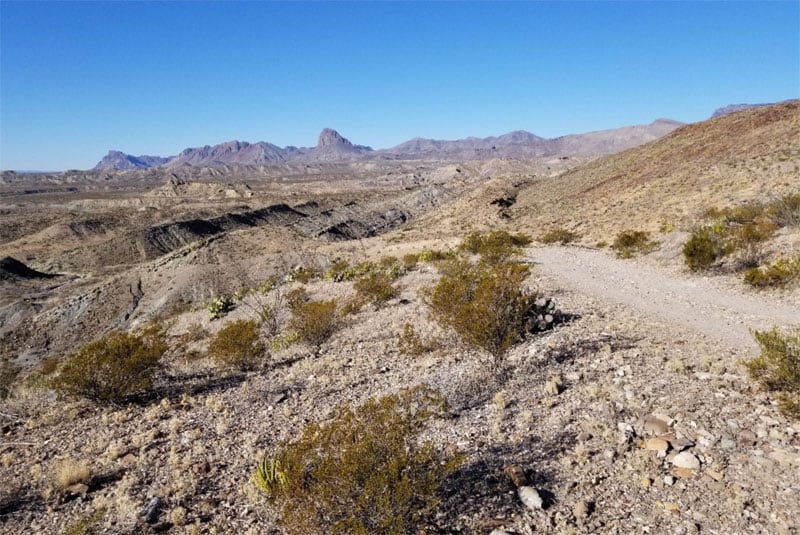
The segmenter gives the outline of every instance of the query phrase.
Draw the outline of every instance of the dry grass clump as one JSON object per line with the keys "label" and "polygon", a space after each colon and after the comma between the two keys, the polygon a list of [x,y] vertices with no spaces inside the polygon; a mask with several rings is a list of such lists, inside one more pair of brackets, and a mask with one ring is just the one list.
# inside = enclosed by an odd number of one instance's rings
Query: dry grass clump
{"label": "dry grass clump", "polygon": [[800,417],[800,327],[782,333],[777,327],[767,331],[754,331],[754,336],[759,344],[761,351],[760,355],[745,363],[751,378],[757,381],[769,391],[777,392],[781,409],[788,415],[795,417]]}
{"label": "dry grass clump", "polygon": [[234,370],[246,370],[254,368],[265,356],[266,348],[260,337],[259,326],[258,322],[254,320],[238,320],[228,324],[219,331],[209,346],[209,355],[219,368]]}
{"label": "dry grass clump", "polygon": [[744,281],[751,286],[758,288],[782,288],[796,281],[800,280],[800,255],[790,259],[782,259],[774,264],[765,266],[762,268],[752,268],[747,270],[744,275]]}
{"label": "dry grass clump", "polygon": [[618,234],[611,246],[616,252],[617,256],[621,258],[631,258],[639,254],[646,254],[658,249],[658,242],[651,239],[650,233],[645,231],[626,230]]}
{"label": "dry grass clump", "polygon": [[156,372],[159,368],[159,360],[168,348],[161,327],[156,325],[137,335],[126,333],[115,332],[87,345],[68,358],[51,384],[55,390],[61,393],[102,402],[122,402],[127,396],[148,391],[152,386],[152,381]]}
{"label": "dry grass clump", "polygon": [[538,237],[538,241],[545,244],[559,243],[563,245],[577,241],[581,238],[581,234],[562,228],[556,228],[545,233]]}
{"label": "dry grass clump", "polygon": [[443,455],[432,442],[420,443],[417,437],[429,419],[445,414],[445,400],[439,393],[424,387],[417,387],[394,395],[369,400],[356,409],[345,406],[339,407],[331,420],[325,424],[310,423],[297,440],[281,445],[275,456],[261,462],[254,473],[253,480],[280,512],[283,526],[289,533],[398,534],[417,532],[426,515],[432,512],[438,502],[437,492],[445,477],[456,469],[462,459]]}
{"label": "dry grass clump", "polygon": [[59,489],[64,489],[75,484],[81,483],[85,484],[89,482],[91,475],[88,464],[70,459],[65,459],[57,464],[54,471],[54,475],[55,483]]}

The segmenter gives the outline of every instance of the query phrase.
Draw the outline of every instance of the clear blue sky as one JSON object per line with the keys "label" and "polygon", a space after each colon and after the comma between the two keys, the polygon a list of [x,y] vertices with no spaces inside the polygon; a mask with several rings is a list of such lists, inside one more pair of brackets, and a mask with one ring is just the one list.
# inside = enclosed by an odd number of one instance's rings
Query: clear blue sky
{"label": "clear blue sky", "polygon": [[322,127],[333,127],[354,142],[384,149],[416,136],[444,139],[496,135],[521,128],[546,137],[642,123],[664,116],[688,122],[702,120],[723,104],[780,101],[800,96],[800,2],[468,3],[54,2],[0,2],[0,168],[50,170],[91,167],[111,148],[134,154],[173,155],[184,148],[232,140],[267,141],[280,145],[313,146]]}

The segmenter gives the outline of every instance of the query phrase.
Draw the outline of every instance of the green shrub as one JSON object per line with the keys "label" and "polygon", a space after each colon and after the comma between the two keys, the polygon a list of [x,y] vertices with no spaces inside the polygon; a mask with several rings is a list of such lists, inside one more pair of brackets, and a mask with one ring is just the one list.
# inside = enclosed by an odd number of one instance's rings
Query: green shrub
{"label": "green shrub", "polygon": [[558,228],[549,231],[541,235],[538,239],[539,242],[547,244],[559,243],[563,245],[579,240],[582,236],[575,232],[562,228]]}
{"label": "green shrub", "polygon": [[348,261],[340,259],[334,262],[328,270],[326,270],[323,276],[324,280],[327,280],[335,282],[341,282],[351,280],[354,276],[354,271],[351,267]]}
{"label": "green shrub", "polygon": [[754,332],[754,336],[760,347],[761,351],[760,355],[746,363],[749,375],[769,391],[777,392],[781,408],[786,414],[795,417],[800,417],[800,327],[786,332],[774,328],[768,331]]}
{"label": "green shrub", "polygon": [[400,289],[392,285],[393,279],[391,275],[384,272],[373,272],[357,279],[353,286],[360,298],[378,307],[382,305],[399,294]]}
{"label": "green shrub", "polygon": [[318,278],[322,275],[319,270],[302,266],[295,266],[289,274],[289,282],[294,281],[306,284],[311,281]]}
{"label": "green shrub", "polygon": [[531,238],[523,234],[510,234],[505,231],[500,230],[484,234],[473,232],[467,235],[459,247],[460,250],[480,255],[485,262],[492,263],[498,263],[506,261],[508,259],[521,253],[523,247],[531,243]]}
{"label": "green shrub", "polygon": [[446,476],[454,471],[461,462],[460,457],[447,457],[430,442],[419,444],[418,435],[430,418],[444,414],[445,404],[441,395],[427,388],[419,387],[394,395],[369,400],[358,408],[339,407],[331,420],[325,424],[310,423],[295,442],[282,444],[273,458],[260,462],[252,478],[280,512],[282,524],[289,533],[376,534],[398,534],[417,533],[425,517],[433,511],[438,502],[437,492]]}
{"label": "green shrub", "polygon": [[800,279],[800,255],[792,259],[782,259],[770,266],[766,266],[763,268],[753,268],[746,271],[744,277],[744,281],[748,284],[757,288],[776,287],[784,287],[791,283]]}
{"label": "green shrub", "polygon": [[236,301],[233,296],[224,295],[216,298],[207,303],[206,307],[210,314],[210,318],[212,321],[223,317],[235,308]]}
{"label": "green shrub", "polygon": [[290,328],[297,333],[298,339],[318,350],[321,346],[337,329],[340,321],[337,312],[337,303],[334,299],[324,301],[308,301],[291,308],[292,316],[290,322]]}
{"label": "green shrub", "polygon": [[306,303],[310,300],[308,293],[306,289],[302,287],[298,287],[291,290],[287,292],[286,297],[286,301],[290,310],[294,310],[295,308],[300,306]]}
{"label": "green shrub", "polygon": [[534,313],[536,293],[529,293],[522,288],[530,268],[522,264],[509,262],[491,265],[483,264],[474,265],[465,260],[455,260],[441,266],[441,278],[433,287],[426,290],[426,296],[434,317],[443,327],[453,329],[467,345],[486,351],[493,357],[495,368],[499,369],[506,351],[523,337],[530,328],[529,320]]}
{"label": "green shrub", "polygon": [[418,255],[418,261],[424,263],[429,263],[436,262],[449,259],[454,257],[455,253],[451,251],[434,250],[428,249],[423,249]]}
{"label": "green shrub", "polygon": [[718,231],[712,226],[703,226],[693,230],[690,239],[683,245],[683,254],[685,262],[691,270],[696,271],[710,268],[717,260],[726,254],[726,247],[722,237]]}
{"label": "green shrub", "polygon": [[209,346],[209,355],[218,367],[224,369],[245,370],[254,368],[265,355],[266,348],[260,337],[259,324],[256,320],[238,320],[228,324],[219,331]]}
{"label": "green shrub", "polygon": [[649,232],[628,230],[618,234],[611,246],[616,252],[617,256],[621,258],[631,258],[637,254],[646,254],[655,250],[658,248],[658,242],[651,239]]}
{"label": "green shrub", "polygon": [[767,210],[768,214],[778,227],[795,226],[800,225],[800,193],[786,195],[770,203]]}
{"label": "green shrub", "polygon": [[168,350],[161,329],[155,325],[139,335],[127,333],[114,332],[85,346],[67,359],[52,383],[53,388],[61,393],[102,402],[122,402],[127,396],[148,391],[152,386],[152,380],[159,367],[159,359]]}

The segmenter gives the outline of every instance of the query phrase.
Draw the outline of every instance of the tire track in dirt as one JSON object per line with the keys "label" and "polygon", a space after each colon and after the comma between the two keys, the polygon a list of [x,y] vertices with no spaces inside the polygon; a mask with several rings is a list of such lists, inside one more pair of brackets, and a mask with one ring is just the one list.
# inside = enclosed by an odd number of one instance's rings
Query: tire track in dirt
{"label": "tire track in dirt", "polygon": [[740,348],[755,354],[758,347],[751,334],[750,329],[765,329],[775,325],[780,326],[800,325],[800,309],[774,302],[768,296],[741,293],[731,289],[722,289],[699,277],[680,278],[665,270],[631,261],[614,258],[603,251],[570,247],[552,247],[528,248],[526,259],[534,264],[536,270],[558,281],[573,290],[636,309],[650,318],[695,331],[718,340],[732,348]]}

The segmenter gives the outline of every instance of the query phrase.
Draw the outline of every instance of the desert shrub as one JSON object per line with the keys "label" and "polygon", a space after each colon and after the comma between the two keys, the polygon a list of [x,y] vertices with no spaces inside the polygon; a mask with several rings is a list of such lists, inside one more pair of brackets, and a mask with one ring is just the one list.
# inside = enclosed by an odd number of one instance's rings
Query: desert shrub
{"label": "desert shrub", "polygon": [[784,287],[789,284],[800,279],[800,256],[790,259],[782,259],[772,265],[765,266],[764,268],[752,268],[747,270],[744,275],[744,281],[748,284],[757,288],[776,287]]}
{"label": "desert shrub", "polygon": [[153,326],[140,334],[114,332],[85,346],[68,358],[52,382],[53,389],[63,394],[82,397],[101,402],[120,402],[130,395],[147,391],[152,387],[152,380],[159,367],[159,360],[168,348],[164,340],[163,331],[157,326]]}
{"label": "desert shrub", "polygon": [[575,232],[562,228],[556,228],[541,235],[538,239],[539,242],[547,244],[559,243],[563,245],[579,240],[582,236]]}
{"label": "desert shrub", "polygon": [[306,303],[310,300],[308,293],[305,288],[299,287],[291,290],[287,292],[286,297],[286,301],[288,306],[290,310],[294,310],[295,308],[300,306]]}
{"label": "desert shrub", "polygon": [[758,382],[769,391],[777,393],[781,409],[786,413],[795,417],[800,416],[800,328],[783,332],[776,328],[766,331],[754,331],[754,336],[760,347],[761,352],[759,356],[745,363],[750,377]]}
{"label": "desert shrub", "polygon": [[324,424],[310,423],[296,441],[281,445],[273,458],[260,462],[252,478],[279,511],[282,523],[289,533],[380,534],[403,534],[417,532],[422,522],[438,503],[437,491],[447,475],[453,472],[461,462],[460,457],[449,457],[438,451],[433,442],[419,443],[418,435],[430,418],[443,415],[446,408],[443,396],[427,388],[417,387],[394,395],[369,400],[357,408],[339,407],[330,421]]}
{"label": "desert shrub", "polygon": [[218,367],[225,369],[245,370],[253,368],[264,356],[266,348],[260,337],[259,326],[258,322],[254,320],[238,320],[228,324],[219,331],[209,346],[209,355]]}
{"label": "desert shrub", "polygon": [[308,344],[317,350],[337,329],[339,325],[339,318],[337,314],[337,302],[333,299],[323,301],[308,301],[291,308],[292,316],[290,322],[290,328],[297,333],[298,339]]}
{"label": "desert shrub", "polygon": [[408,253],[403,256],[402,259],[403,266],[406,271],[412,270],[416,268],[419,261],[420,253]]}
{"label": "desert shrub", "polygon": [[769,215],[778,227],[795,226],[800,225],[800,193],[789,194],[775,200],[769,204],[767,211]]}
{"label": "desert shrub", "polygon": [[339,282],[351,280],[354,275],[354,273],[348,261],[340,259],[333,262],[329,269],[325,271],[323,278],[330,281]]}
{"label": "desert shrub", "polygon": [[685,262],[691,270],[696,271],[707,269],[713,265],[717,260],[726,254],[726,247],[720,232],[712,226],[704,226],[693,229],[689,240],[683,245],[683,254]]}
{"label": "desert shrub", "polygon": [[290,282],[294,281],[306,284],[322,275],[318,269],[301,266],[295,266],[290,272],[288,277]]}
{"label": "desert shrub", "polygon": [[224,295],[213,299],[206,304],[206,308],[209,312],[211,321],[222,318],[235,308],[236,301],[233,296]]}
{"label": "desert shrub", "polygon": [[520,254],[523,247],[531,243],[531,239],[527,235],[521,234],[511,234],[505,231],[500,230],[484,234],[473,232],[467,235],[459,246],[460,250],[480,255],[484,261],[491,263],[497,263],[502,262],[513,256]]}
{"label": "desert shrub", "polygon": [[392,285],[393,279],[391,275],[384,272],[373,272],[359,278],[355,281],[353,286],[359,296],[364,300],[378,307],[382,305],[399,294],[400,289]]}
{"label": "desert shrub", "polygon": [[81,518],[70,525],[64,530],[63,535],[87,535],[101,532],[99,524],[107,512],[107,507],[100,507],[93,512]]}
{"label": "desert shrub", "polygon": [[617,256],[621,258],[631,258],[638,254],[646,254],[653,251],[658,248],[658,243],[650,238],[650,232],[642,231],[627,230],[618,234],[611,246],[616,252]]}
{"label": "desert shrub", "polygon": [[398,343],[400,351],[403,354],[415,356],[419,356],[434,350],[437,346],[436,340],[424,340],[416,331],[411,323],[404,323],[403,330],[398,337]]}
{"label": "desert shrub", "polygon": [[443,327],[453,329],[467,345],[486,351],[493,357],[495,368],[499,369],[506,351],[523,337],[530,328],[529,320],[534,313],[536,294],[525,291],[522,284],[530,272],[527,266],[517,263],[509,262],[491,265],[481,263],[475,266],[466,260],[454,260],[441,267],[441,278],[434,286],[426,290],[425,296],[432,311],[432,315]]}
{"label": "desert shrub", "polygon": [[431,263],[449,259],[454,257],[455,253],[452,251],[447,251],[431,249],[423,249],[418,255],[418,261],[424,263]]}

